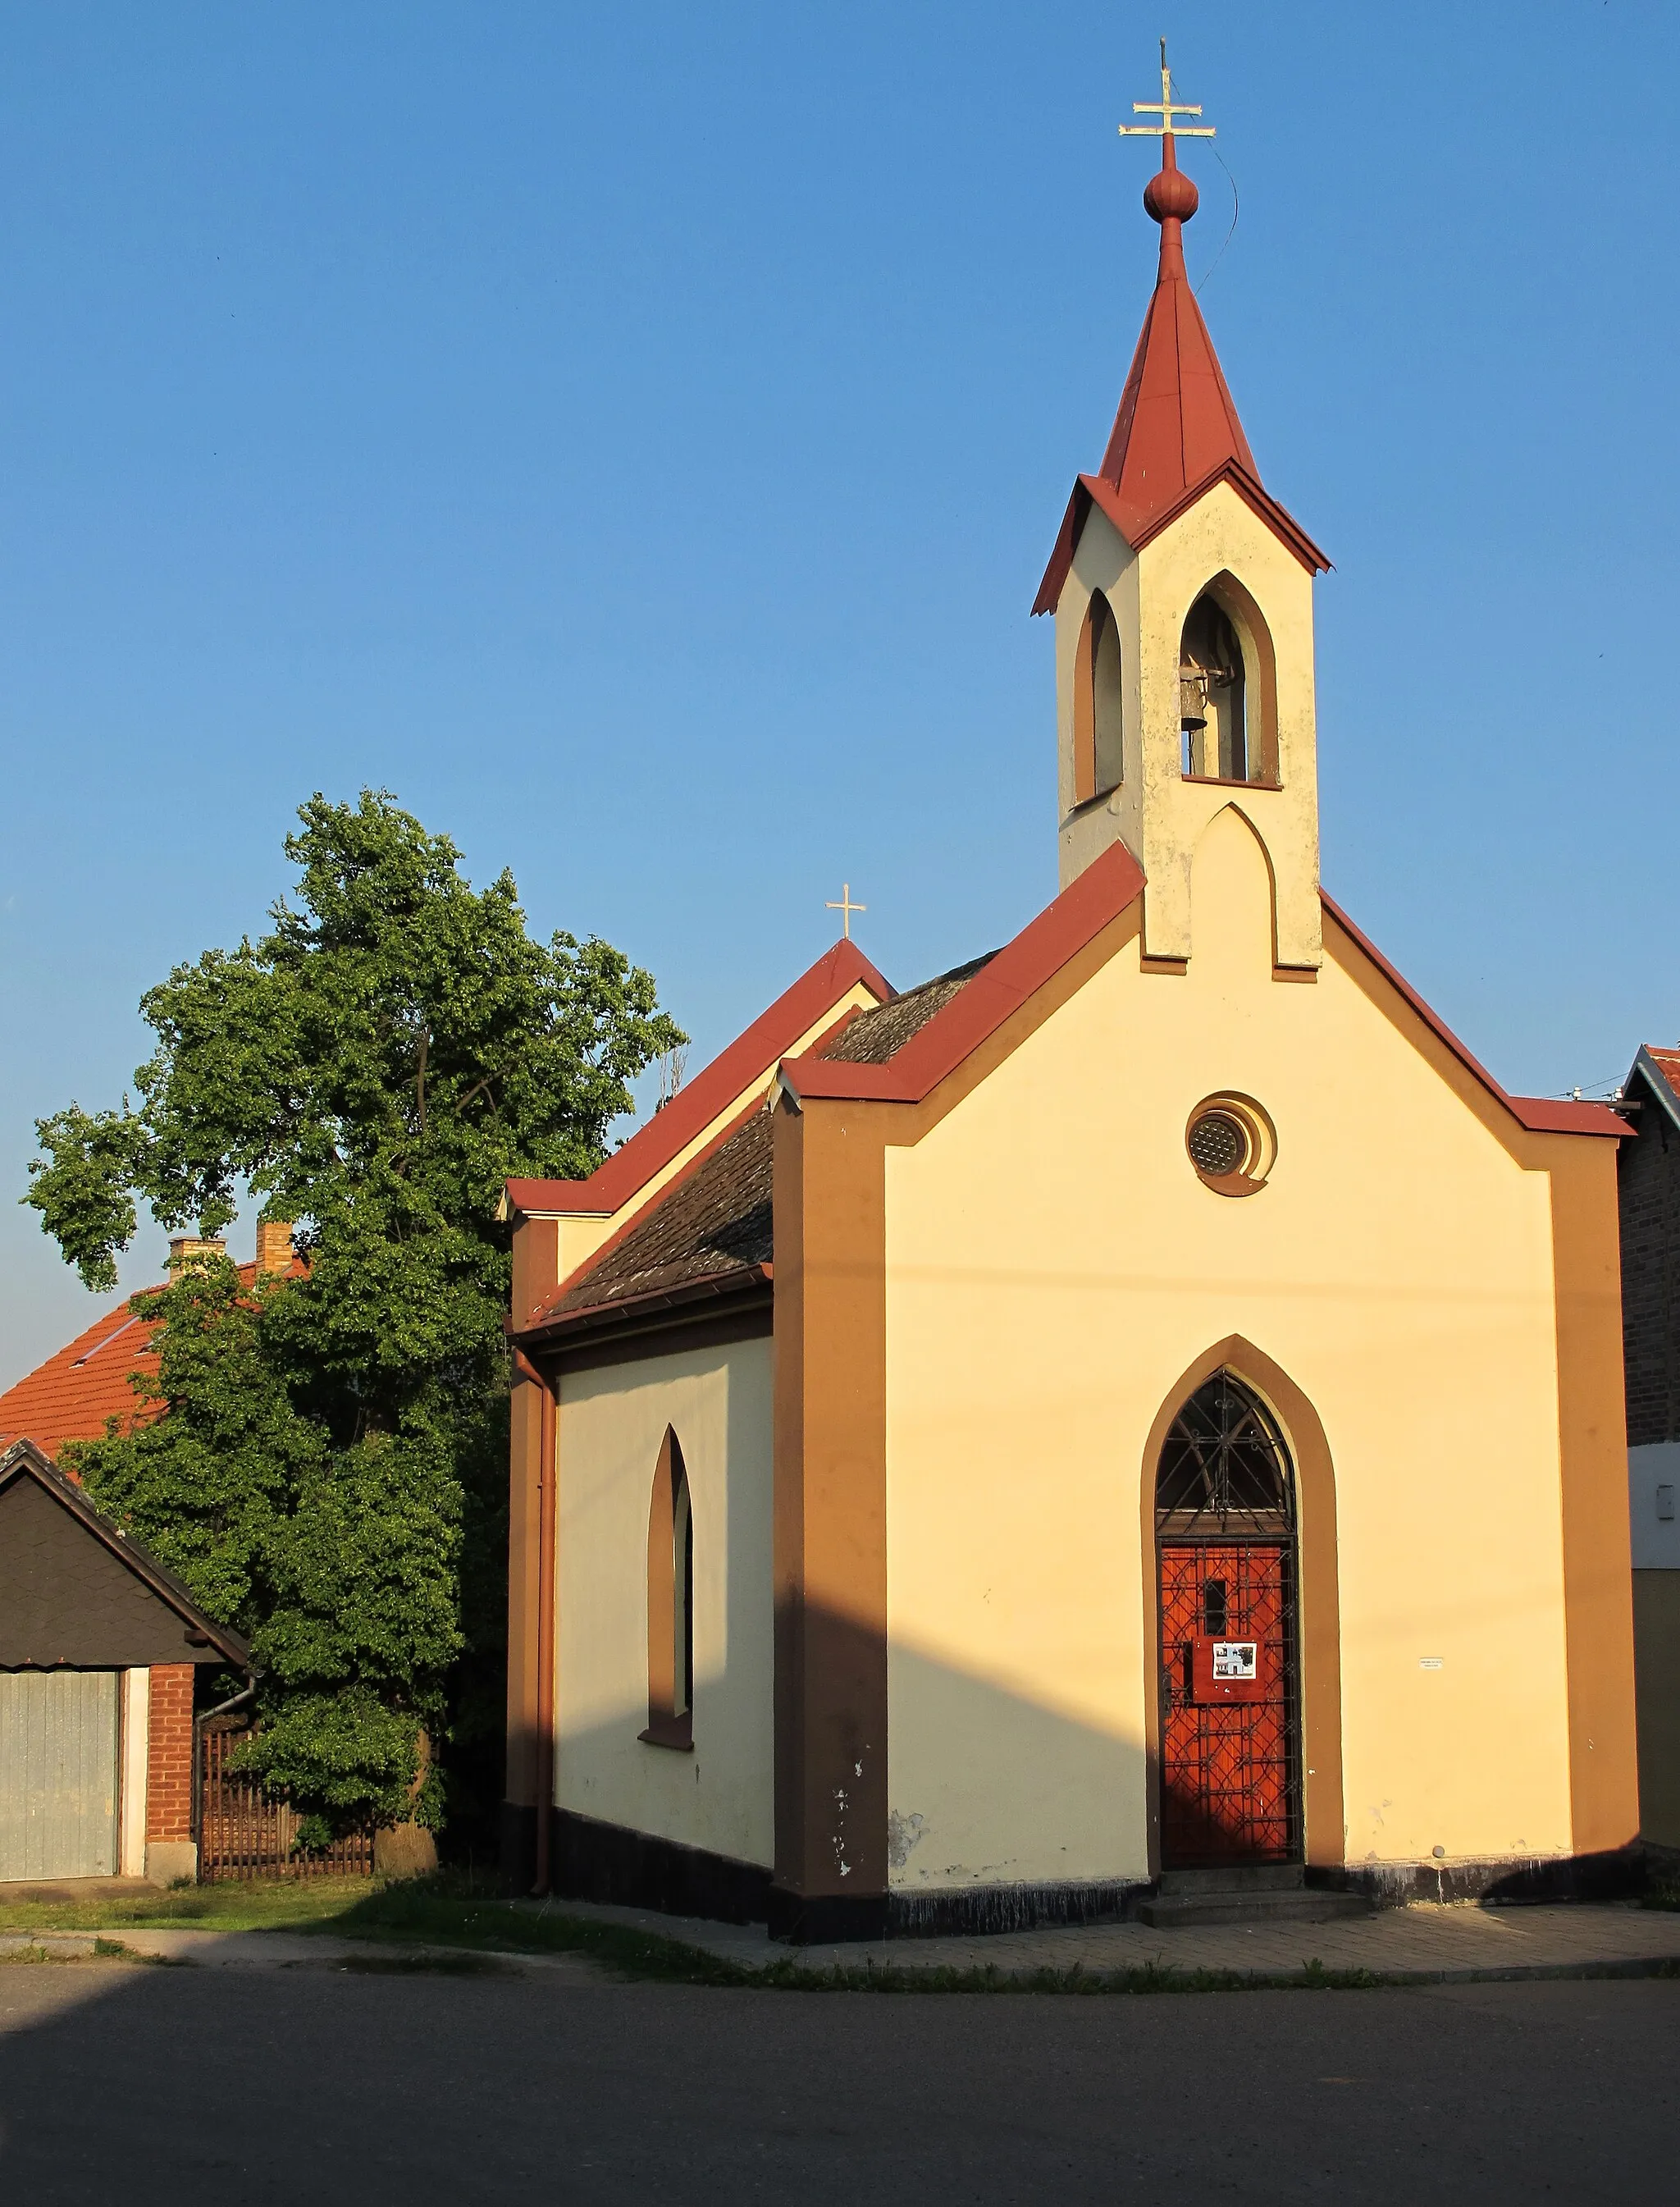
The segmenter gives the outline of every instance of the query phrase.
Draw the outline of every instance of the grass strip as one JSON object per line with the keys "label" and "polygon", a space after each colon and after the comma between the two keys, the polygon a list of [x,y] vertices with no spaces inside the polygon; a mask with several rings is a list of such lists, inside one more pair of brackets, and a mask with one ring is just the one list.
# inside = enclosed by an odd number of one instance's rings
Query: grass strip
{"label": "grass strip", "polygon": [[336,1917],[370,1895],[370,1881],[365,1878],[322,1878],[186,1885],[169,1889],[82,1899],[47,1894],[0,1901],[0,1932],[49,1929],[64,1931],[170,1928],[235,1930],[302,1928]]}

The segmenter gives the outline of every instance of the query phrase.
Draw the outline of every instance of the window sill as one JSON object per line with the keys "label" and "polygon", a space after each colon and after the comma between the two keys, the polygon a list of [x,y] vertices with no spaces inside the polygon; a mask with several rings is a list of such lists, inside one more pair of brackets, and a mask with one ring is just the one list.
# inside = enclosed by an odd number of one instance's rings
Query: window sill
{"label": "window sill", "polygon": [[1276,792],[1282,785],[1276,780],[1212,776],[1202,775],[1181,774],[1181,779],[1186,782],[1208,786]]}
{"label": "window sill", "polygon": [[637,1737],[643,1743],[679,1752],[693,1752],[693,1743],[691,1712],[678,1716],[662,1716],[650,1719],[649,1725]]}
{"label": "window sill", "polygon": [[1116,781],[1088,797],[1076,799],[1073,809],[1066,817],[1069,822],[1105,805],[1124,786],[1123,781]]}

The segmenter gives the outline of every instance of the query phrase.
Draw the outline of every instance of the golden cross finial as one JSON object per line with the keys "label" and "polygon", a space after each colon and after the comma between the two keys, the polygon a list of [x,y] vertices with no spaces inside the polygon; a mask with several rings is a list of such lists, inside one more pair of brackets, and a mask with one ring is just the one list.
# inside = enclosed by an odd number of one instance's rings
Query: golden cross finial
{"label": "golden cross finial", "polygon": [[850,918],[852,913],[867,912],[868,906],[851,901],[849,882],[843,884],[842,900],[827,900],[826,908],[842,911],[844,939],[850,940]]}
{"label": "golden cross finial", "polygon": [[1180,129],[1174,121],[1176,116],[1201,117],[1202,105],[1175,103],[1172,97],[1172,80],[1166,57],[1166,39],[1160,39],[1162,98],[1157,103],[1133,103],[1133,113],[1156,113],[1162,118],[1158,123],[1119,126],[1119,135],[1181,135],[1211,138],[1217,134],[1211,125]]}

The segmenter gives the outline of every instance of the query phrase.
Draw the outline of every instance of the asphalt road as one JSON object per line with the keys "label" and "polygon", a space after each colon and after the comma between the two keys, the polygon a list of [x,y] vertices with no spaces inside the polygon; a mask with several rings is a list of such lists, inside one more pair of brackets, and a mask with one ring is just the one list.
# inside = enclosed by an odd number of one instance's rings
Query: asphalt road
{"label": "asphalt road", "polygon": [[545,1979],[9,1965],[0,1968],[0,2198],[42,2207],[73,2201],[180,2207],[183,2199],[284,2199],[324,2207],[450,2203],[896,2203],[1313,2201],[1408,2203],[1607,2202],[1675,2196],[1680,2141],[1680,1982],[1507,1984],[1408,1990],[1124,1997],[811,1995],[618,1984],[577,1971]]}

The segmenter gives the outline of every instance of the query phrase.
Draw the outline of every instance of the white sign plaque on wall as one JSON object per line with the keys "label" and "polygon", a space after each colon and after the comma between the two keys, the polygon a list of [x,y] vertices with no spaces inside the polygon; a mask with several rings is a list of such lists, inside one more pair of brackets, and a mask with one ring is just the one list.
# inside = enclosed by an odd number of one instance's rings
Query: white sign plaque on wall
{"label": "white sign plaque on wall", "polygon": [[1258,1643],[1251,1642],[1216,1642],[1211,1649],[1212,1676],[1215,1680],[1254,1680],[1257,1677]]}

